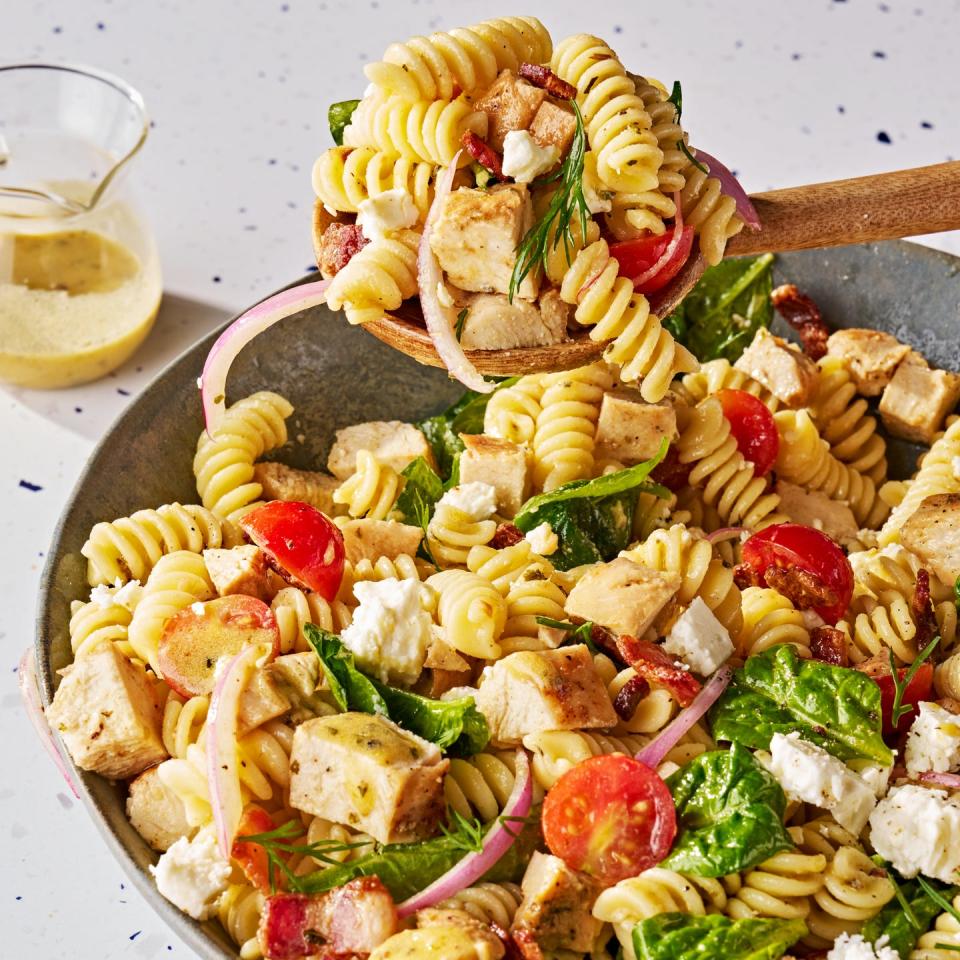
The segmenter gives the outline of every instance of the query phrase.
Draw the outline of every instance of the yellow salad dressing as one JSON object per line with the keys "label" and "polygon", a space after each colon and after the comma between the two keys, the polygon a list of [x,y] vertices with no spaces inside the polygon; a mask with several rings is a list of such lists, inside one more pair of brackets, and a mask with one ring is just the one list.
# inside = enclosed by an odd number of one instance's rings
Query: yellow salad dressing
{"label": "yellow salad dressing", "polygon": [[33,221],[23,218],[0,216],[0,380],[27,387],[46,388],[66,387],[96,379],[120,366],[142,342],[153,325],[161,298],[161,279],[158,261],[151,241],[140,226],[135,214],[125,203],[114,203],[85,214]]}

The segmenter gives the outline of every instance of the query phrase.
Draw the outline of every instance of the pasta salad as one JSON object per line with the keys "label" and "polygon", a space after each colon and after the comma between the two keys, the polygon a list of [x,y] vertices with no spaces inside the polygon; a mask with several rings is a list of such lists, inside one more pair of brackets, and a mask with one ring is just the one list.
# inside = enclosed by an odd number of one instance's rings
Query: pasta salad
{"label": "pasta salad", "polygon": [[[229,404],[216,395],[194,454],[197,504],[171,503],[96,524],[83,547],[90,595],[71,609],[72,664],[64,670],[47,718],[80,768],[126,784],[129,822],[159,855],[152,871],[159,892],[193,919],[219,922],[243,960],[317,958],[732,960],[822,954],[834,960],[948,957],[960,948],[960,654],[956,649],[960,575],[960,379],[885,332],[827,329],[814,302],[790,284],[772,290],[771,257],[717,264],[656,335],[671,360],[613,349],[591,366],[489,382],[422,422],[371,421],[339,429],[323,470],[285,466],[291,403],[268,388]],[[545,323],[551,297],[583,324],[596,289],[621,311],[644,317],[644,292],[608,242],[661,242],[653,262],[685,235],[715,261],[744,221],[685,144],[678,96],[626,71],[603,41],[579,35],[554,46],[538,20],[512,17],[394,45],[368,71],[364,100],[333,111],[343,143],[320,158],[313,178],[322,202],[341,215],[322,234],[353,250],[317,293],[359,323],[395,308],[417,287],[369,280],[379,265],[413,278],[444,165],[466,189],[523,221],[557,198],[573,165],[604,207],[568,218],[575,250],[549,241],[522,275],[523,235],[515,230],[503,264],[474,250],[462,263],[494,292],[453,282],[439,212],[433,246],[443,277],[477,303],[515,293]],[[920,443],[925,450],[909,480],[888,479],[885,435]],[[515,142],[560,174],[541,184],[510,173]],[[769,332],[775,309],[798,332],[802,348]],[[248,340],[265,316],[254,309],[239,322]],[[204,376],[227,378],[215,350]]]}

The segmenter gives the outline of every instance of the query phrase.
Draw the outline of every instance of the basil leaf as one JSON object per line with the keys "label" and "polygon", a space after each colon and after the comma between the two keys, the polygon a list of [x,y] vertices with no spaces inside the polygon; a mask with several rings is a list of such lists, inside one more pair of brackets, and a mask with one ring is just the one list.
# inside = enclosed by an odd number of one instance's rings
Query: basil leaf
{"label": "basil leaf", "polygon": [[[890,947],[898,952],[900,957],[908,957],[916,946],[920,936],[927,931],[941,911],[941,907],[924,891],[917,880],[900,883],[900,892],[910,906],[918,922],[919,927],[913,925],[898,900],[893,900],[876,915],[865,923],[861,932],[864,939],[875,944],[881,937],[887,937]],[[960,891],[960,887],[944,885],[932,880],[932,884],[948,902]]]}
{"label": "basil leaf", "polygon": [[638,960],[775,960],[780,957],[808,931],[803,920],[746,919],[735,921],[722,915],[695,916],[683,913],[661,913],[636,925],[633,932],[634,949]]}
{"label": "basil leaf", "polygon": [[558,538],[559,547],[550,560],[558,569],[565,570],[587,563],[610,560],[628,545],[631,536],[633,517],[640,491],[652,492],[663,497],[669,496],[669,491],[648,481],[649,474],[666,454],[668,442],[664,440],[658,453],[646,462],[593,479],[572,481],[550,492],[534,496],[523,505],[513,521],[518,528],[526,532],[547,521]]}
{"label": "basil leaf", "polygon": [[405,729],[438,746],[441,750],[458,755],[472,755],[483,750],[489,739],[489,730],[485,718],[477,709],[472,696],[449,701],[438,701],[396,688],[369,677],[356,667],[352,653],[344,646],[340,638],[312,624],[307,624],[304,629],[307,638],[317,655],[335,700],[342,709],[386,716]]}
{"label": "basil leaf", "polygon": [[760,327],[769,327],[774,315],[771,302],[773,254],[765,254],[758,257],[726,260],[706,270],[700,280],[678,307],[663,323],[671,333],[703,362],[721,357],[735,362]]}
{"label": "basil leaf", "polygon": [[414,424],[423,432],[431,446],[439,469],[439,475],[445,481],[449,481],[455,470],[458,455],[465,448],[459,434],[482,434],[486,408],[491,396],[498,390],[516,383],[519,378],[514,377],[501,380],[494,391],[486,395],[467,390],[458,401],[442,413]]}
{"label": "basil leaf", "polygon": [[752,867],[783,850],[792,848],[793,844],[783,825],[786,798],[776,779],[757,762],[749,751],[735,743],[729,751],[710,751],[700,755],[669,777],[666,782],[673,796],[677,811],[678,835],[671,853],[660,865],[664,868],[704,877],[718,877]]}
{"label": "basil leaf", "polygon": [[331,134],[335,144],[339,146],[343,144],[343,133],[345,128],[351,121],[353,114],[359,105],[360,101],[355,99],[334,103],[328,108],[328,121]]}
{"label": "basil leaf", "polygon": [[408,524],[422,527],[425,532],[436,503],[442,497],[444,488],[441,479],[423,457],[417,457],[402,470],[400,475],[404,480],[403,488],[393,508],[399,519]]}
{"label": "basil leaf", "polygon": [[802,737],[818,745],[842,760],[865,759],[887,767],[893,763],[893,755],[881,737],[881,699],[879,686],[862,672],[813,660],[801,660],[792,645],[776,646],[749,658],[735,674],[733,681],[712,709],[710,717],[714,739],[736,742],[755,749],[768,749],[774,733],[800,732]]}

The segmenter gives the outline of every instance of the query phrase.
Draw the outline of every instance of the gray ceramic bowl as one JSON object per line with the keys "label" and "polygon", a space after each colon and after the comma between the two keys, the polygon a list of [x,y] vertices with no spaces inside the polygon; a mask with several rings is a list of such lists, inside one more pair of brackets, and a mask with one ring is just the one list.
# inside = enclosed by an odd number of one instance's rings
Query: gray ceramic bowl
{"label": "gray ceramic bowl", "polygon": [[[79,551],[94,523],[174,500],[196,502],[191,462],[202,421],[196,383],[214,334],[175,360],[120,417],[92,455],[64,511],[48,555],[39,601],[36,652],[44,702],[51,701],[57,672],[71,660],[68,627],[70,601],[86,597],[85,562]],[[368,419],[416,419],[445,407],[461,392],[441,371],[419,366],[323,308],[314,308],[284,321],[244,350],[229,377],[231,399],[266,387],[287,396],[296,407],[289,435],[305,437],[303,443],[291,443],[274,456],[296,467],[321,467],[336,428]],[[831,326],[865,326],[889,331],[922,351],[932,364],[960,370],[960,260],[903,241],[781,256],[777,265],[777,282],[793,281],[815,298]],[[84,799],[108,846],[143,895],[184,940],[205,960],[235,959],[237,953],[216,923],[197,924],[158,895],[146,867],[157,858],[125,819],[125,790],[99,777],[73,769]],[[901,477],[911,471],[916,449],[892,444],[892,475]]]}

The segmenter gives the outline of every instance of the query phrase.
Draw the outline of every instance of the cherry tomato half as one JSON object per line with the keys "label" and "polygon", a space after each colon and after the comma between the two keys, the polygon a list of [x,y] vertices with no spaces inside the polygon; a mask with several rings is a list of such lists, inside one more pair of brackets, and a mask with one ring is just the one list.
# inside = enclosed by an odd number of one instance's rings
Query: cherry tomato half
{"label": "cherry tomato half", "polygon": [[745,459],[754,464],[754,476],[763,476],[774,466],[779,450],[779,433],[772,413],[758,398],[742,390],[724,389],[717,393],[725,417],[728,421],[739,451]]}
{"label": "cherry tomato half", "polygon": [[295,501],[270,501],[252,510],[241,518],[240,525],[252,542],[261,548],[272,562],[296,584],[316,592],[329,602],[333,600],[340,586],[344,567],[345,551],[342,533],[328,517],[307,503]]}
{"label": "cherry tomato half", "polygon": [[[249,804],[244,809],[231,850],[231,857],[241,868],[250,883],[259,890],[265,893],[270,893],[269,874],[269,862],[266,850],[260,843],[239,839],[245,836],[264,834],[272,831],[277,827],[271,816],[259,806]],[[276,871],[278,880],[282,878],[282,871]]]}
{"label": "cherry tomato half", "polygon": [[[907,685],[900,706],[912,705],[913,709],[900,716],[899,722],[895,725],[892,718],[893,705],[895,694],[895,686],[891,674],[873,676],[874,680],[880,688],[883,723],[883,735],[906,732],[918,715],[919,703],[933,699],[933,688],[934,668],[931,663],[925,662],[918,669],[914,676]],[[901,682],[908,669],[903,668],[897,671]]]}
{"label": "cherry tomato half", "polygon": [[813,528],[794,523],[784,523],[770,526],[751,536],[742,546],[742,564],[763,583],[767,568],[774,567],[784,571],[799,570],[811,575],[813,582],[821,585],[834,596],[833,603],[812,607],[828,624],[835,624],[843,616],[852,598],[854,577],[850,564],[841,548],[827,535]]}
{"label": "cherry tomato half", "polygon": [[[673,230],[669,230],[659,237],[653,235],[611,244],[609,249],[610,253],[620,264],[620,274],[632,279],[639,277],[651,268],[662,257],[673,238]],[[648,294],[660,289],[676,276],[690,256],[694,237],[694,227],[682,227],[680,240],[672,255],[654,275],[641,284],[635,284],[635,288],[639,293]]]}
{"label": "cherry tomato half", "polygon": [[561,777],[546,795],[542,810],[543,831],[547,847],[571,868],[589,874],[606,886],[636,875],[660,862],[668,853],[677,832],[676,811],[669,789],[653,769],[629,756],[615,754],[590,758],[578,764]]}

